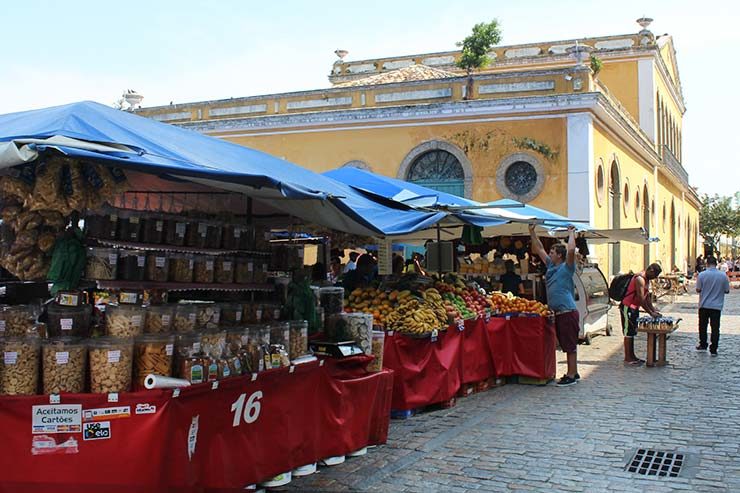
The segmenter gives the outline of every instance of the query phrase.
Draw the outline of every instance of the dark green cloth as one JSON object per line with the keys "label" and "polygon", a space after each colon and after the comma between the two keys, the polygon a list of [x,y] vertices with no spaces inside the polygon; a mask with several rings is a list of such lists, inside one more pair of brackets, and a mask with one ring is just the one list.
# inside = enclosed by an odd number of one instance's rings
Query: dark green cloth
{"label": "dark green cloth", "polygon": [[482,234],[483,228],[478,226],[470,225],[464,225],[461,240],[463,244],[468,245],[481,245],[483,242]]}
{"label": "dark green cloth", "polygon": [[86,264],[86,254],[83,242],[83,234],[81,230],[75,226],[64,233],[56,242],[53,250],[51,263],[48,278],[53,284],[50,294],[55,295],[60,291],[73,290],[77,288]]}
{"label": "dark green cloth", "polygon": [[310,287],[308,280],[298,282],[291,282],[288,286],[288,294],[286,307],[290,320],[306,320],[309,325],[309,332],[312,333],[320,330],[320,322],[315,304],[315,297]]}

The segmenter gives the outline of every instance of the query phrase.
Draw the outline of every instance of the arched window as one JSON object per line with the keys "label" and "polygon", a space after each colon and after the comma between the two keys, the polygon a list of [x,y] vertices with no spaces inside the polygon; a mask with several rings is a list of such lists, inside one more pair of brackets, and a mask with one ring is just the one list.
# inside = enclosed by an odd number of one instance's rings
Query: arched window
{"label": "arched window", "polygon": [[422,154],[415,159],[410,166],[406,178],[409,181],[436,190],[460,196],[465,196],[465,175],[463,167],[458,159],[451,153],[441,149],[435,149]]}

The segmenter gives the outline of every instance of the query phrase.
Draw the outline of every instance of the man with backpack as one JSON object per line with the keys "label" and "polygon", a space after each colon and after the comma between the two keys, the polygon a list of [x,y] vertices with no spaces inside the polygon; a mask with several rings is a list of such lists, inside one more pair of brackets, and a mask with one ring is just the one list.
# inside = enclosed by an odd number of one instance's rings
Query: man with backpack
{"label": "man with backpack", "polygon": [[637,323],[640,307],[654,318],[662,315],[654,308],[648,289],[650,281],[657,278],[663,270],[658,263],[652,263],[645,270],[636,274],[625,274],[617,276],[613,279],[609,289],[610,298],[620,302],[619,309],[624,339],[624,364],[638,366],[645,362],[636,356],[634,350],[634,338],[637,333]]}

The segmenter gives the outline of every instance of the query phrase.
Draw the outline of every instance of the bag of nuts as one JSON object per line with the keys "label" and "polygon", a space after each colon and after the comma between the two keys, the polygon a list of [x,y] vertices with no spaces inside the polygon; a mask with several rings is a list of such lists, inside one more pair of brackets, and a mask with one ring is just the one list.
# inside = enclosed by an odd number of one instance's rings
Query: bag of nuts
{"label": "bag of nuts", "polygon": [[152,374],[164,376],[171,376],[173,365],[174,343],[174,335],[162,334],[147,334],[139,336],[135,340],[134,352],[135,354],[134,371],[134,386],[135,390],[140,390],[144,389],[144,381],[147,375]]}
{"label": "bag of nuts", "polygon": [[90,374],[91,392],[96,393],[127,392],[131,390],[133,355],[133,338],[100,337],[89,341]]}
{"label": "bag of nuts", "polygon": [[44,341],[42,348],[43,394],[58,394],[63,392],[76,393],[82,393],[85,389],[85,379],[87,364],[87,345],[83,339],[71,337],[62,337]]}
{"label": "bag of nuts", "polygon": [[0,364],[0,395],[31,395],[36,394],[38,389],[39,367],[40,338],[32,336],[24,337],[10,337],[0,340],[0,348],[2,348],[3,358]]}
{"label": "bag of nuts", "polygon": [[22,336],[33,333],[36,321],[39,314],[39,307],[32,305],[11,305],[0,308],[0,336]]}

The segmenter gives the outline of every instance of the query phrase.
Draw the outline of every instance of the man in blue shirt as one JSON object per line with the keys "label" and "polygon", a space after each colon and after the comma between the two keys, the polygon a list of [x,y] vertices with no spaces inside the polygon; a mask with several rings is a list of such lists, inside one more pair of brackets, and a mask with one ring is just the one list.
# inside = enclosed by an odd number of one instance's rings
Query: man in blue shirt
{"label": "man in blue shirt", "polygon": [[706,260],[707,269],[699,274],[696,285],[696,290],[699,295],[699,344],[696,350],[707,350],[707,325],[711,324],[711,343],[708,348],[713,356],[717,355],[718,344],[719,340],[720,318],[725,294],[729,293],[730,287],[728,276],[717,269],[717,261],[715,257],[709,255]]}
{"label": "man in blue shirt", "polygon": [[577,350],[578,338],[580,330],[578,313],[574,297],[575,287],[573,277],[575,270],[575,229],[572,225],[568,227],[568,241],[567,246],[560,244],[553,245],[548,255],[536,234],[534,224],[529,226],[533,252],[546,264],[547,270],[545,274],[548,303],[549,308],[555,313],[555,320],[556,334],[562,351],[566,353],[567,361],[567,373],[557,382],[557,386],[568,386],[576,383],[580,377],[577,371]]}

